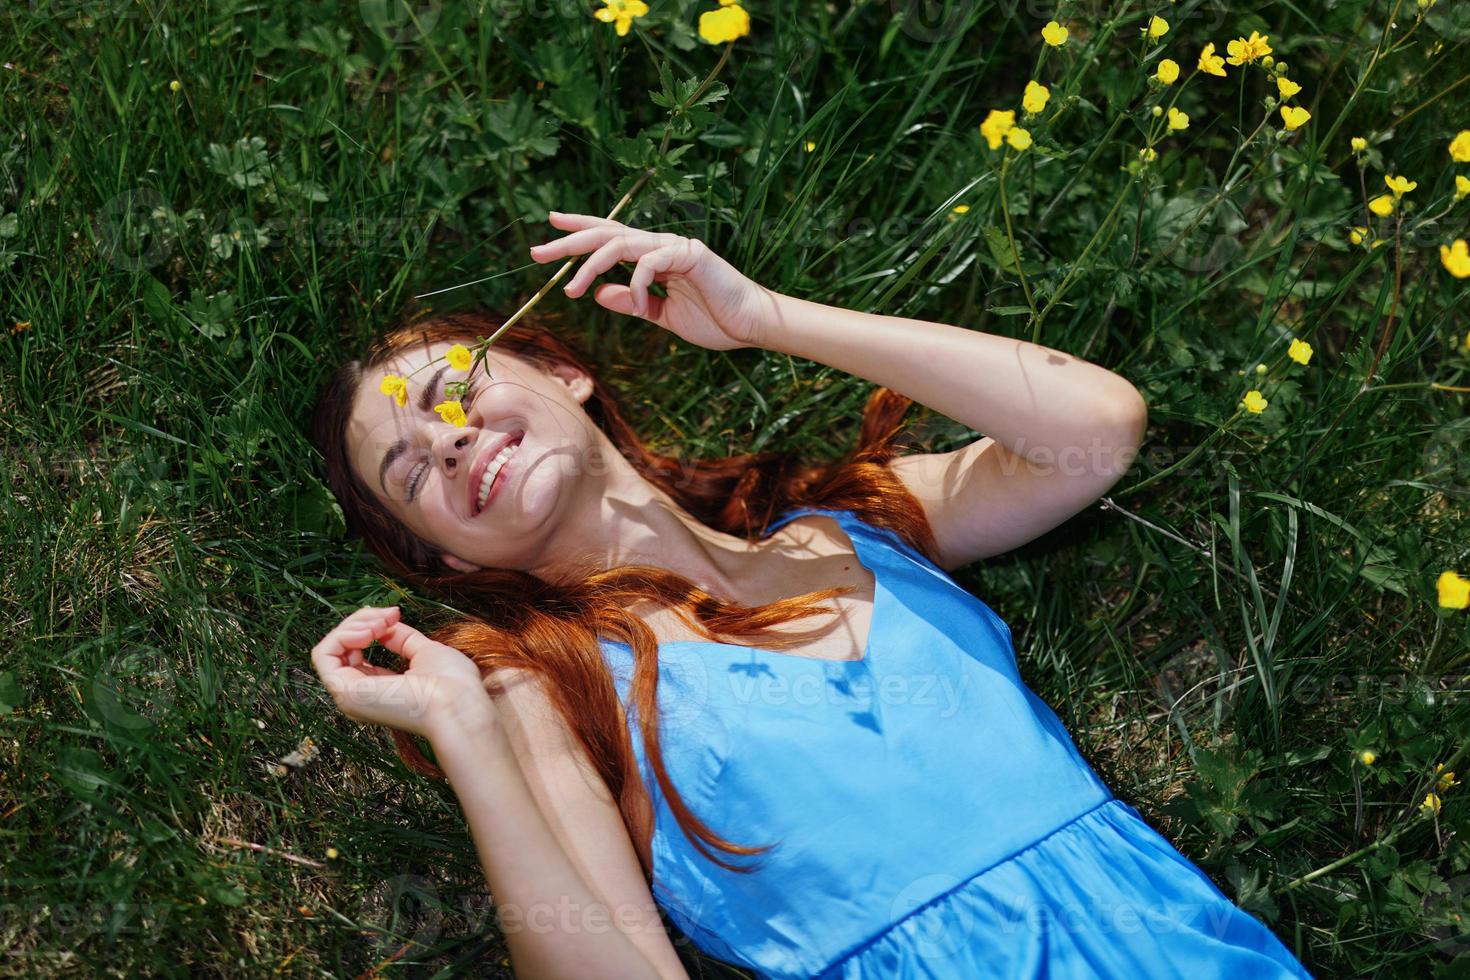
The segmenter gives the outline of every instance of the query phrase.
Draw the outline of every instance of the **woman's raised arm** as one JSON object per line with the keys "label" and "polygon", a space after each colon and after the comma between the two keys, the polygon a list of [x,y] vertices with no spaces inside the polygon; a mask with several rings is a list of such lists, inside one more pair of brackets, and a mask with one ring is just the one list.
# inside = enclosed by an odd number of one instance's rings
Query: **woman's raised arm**
{"label": "woman's raised arm", "polygon": [[[366,607],[348,616],[312,649],[313,664],[341,711],[354,719],[386,725],[426,737],[462,806],[519,979],[558,980],[593,976],[634,980],[688,980],[663,926],[616,805],[534,684],[497,685],[506,695],[492,699],[475,664],[461,652],[429,638],[398,619],[399,609]],[[407,660],[408,668],[401,673],[367,663],[361,652],[375,640]]]}

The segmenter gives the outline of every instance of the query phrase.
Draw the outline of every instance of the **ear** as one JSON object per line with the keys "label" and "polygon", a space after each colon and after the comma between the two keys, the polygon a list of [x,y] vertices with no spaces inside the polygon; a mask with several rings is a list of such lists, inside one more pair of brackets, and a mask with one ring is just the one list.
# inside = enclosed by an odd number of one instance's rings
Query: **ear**
{"label": "ear", "polygon": [[470,573],[480,570],[481,566],[465,561],[445,551],[441,556],[444,564],[456,571],[464,573]]}
{"label": "ear", "polygon": [[586,373],[570,364],[559,360],[554,360],[544,368],[548,375],[562,382],[569,390],[579,403],[584,403],[593,391],[592,379]]}

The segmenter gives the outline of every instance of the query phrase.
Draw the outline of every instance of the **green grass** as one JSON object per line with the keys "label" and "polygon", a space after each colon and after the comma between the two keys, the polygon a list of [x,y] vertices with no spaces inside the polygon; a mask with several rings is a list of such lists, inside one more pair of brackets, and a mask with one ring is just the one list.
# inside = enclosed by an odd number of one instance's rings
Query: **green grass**
{"label": "green grass", "polygon": [[[1470,878],[1465,787],[1448,789],[1437,821],[1418,814],[1435,762],[1461,759],[1466,746],[1466,617],[1435,606],[1440,571],[1469,571],[1465,399],[1467,379],[1465,288],[1438,266],[1437,245],[1465,234],[1470,201],[1452,208],[1448,140],[1465,125],[1466,7],[1443,0],[1411,35],[1412,2],[1384,44],[1382,5],[1072,5],[1073,40],[1040,69],[1061,114],[1006,173],[1007,237],[995,163],[977,133],[988,109],[1013,106],[1036,67],[1046,10],[954,0],[949,23],[893,3],[751,5],[755,34],[737,43],[710,116],[673,142],[685,153],[623,217],[632,224],[700,237],[763,286],[817,301],[1038,340],[1117,370],[1147,394],[1152,419],[1144,454],[1110,497],[1039,541],[956,575],[1012,624],[1025,679],[1056,709],[1106,780],[1322,976],[1463,976],[1455,925]],[[341,718],[315,679],[306,652],[332,623],[359,604],[401,602],[414,622],[445,612],[403,593],[346,539],[302,432],[312,393],[328,368],[400,314],[483,303],[511,311],[550,275],[524,249],[551,236],[546,209],[606,213],[635,175],[628,162],[664,132],[657,65],[702,78],[719,53],[692,38],[699,3],[660,3],[621,40],[579,4],[424,5],[423,31],[392,18],[395,4],[35,0],[0,11],[0,281],[0,339],[0,547],[0,975],[362,975],[511,975],[475,855],[451,791],[404,770],[386,735]],[[868,383],[760,350],[717,355],[553,294],[658,449],[706,456],[778,446],[826,459],[851,444]],[[1177,90],[1192,127],[1162,142],[1153,176],[1128,173],[1149,121],[1137,26],[1158,11],[1174,25],[1163,46],[1190,73],[1201,43],[1269,31],[1314,119],[1282,146],[1237,148],[1263,114],[1261,78],[1239,70]],[[1352,249],[1345,237],[1387,171],[1419,180],[1405,225],[1382,223],[1383,249]],[[945,452],[976,434],[934,416],[915,427],[914,448]],[[321,756],[287,779],[266,769],[309,735]],[[1260,385],[1271,403],[1259,417],[1236,411],[1240,395]],[[1284,359],[1292,334],[1317,348],[1307,368]],[[1360,182],[1347,136],[1372,137]]]}

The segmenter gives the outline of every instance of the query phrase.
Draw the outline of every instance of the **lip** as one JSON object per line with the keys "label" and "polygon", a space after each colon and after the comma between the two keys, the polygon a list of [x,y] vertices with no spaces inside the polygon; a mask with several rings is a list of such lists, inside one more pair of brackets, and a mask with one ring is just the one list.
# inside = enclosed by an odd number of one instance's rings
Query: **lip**
{"label": "lip", "polygon": [[[488,465],[505,447],[518,439],[522,439],[526,433],[523,430],[507,434],[494,442],[473,464],[468,475],[468,503],[467,514],[472,519],[477,516],[475,509],[478,493],[479,484]],[[489,502],[487,499],[487,510]]]}

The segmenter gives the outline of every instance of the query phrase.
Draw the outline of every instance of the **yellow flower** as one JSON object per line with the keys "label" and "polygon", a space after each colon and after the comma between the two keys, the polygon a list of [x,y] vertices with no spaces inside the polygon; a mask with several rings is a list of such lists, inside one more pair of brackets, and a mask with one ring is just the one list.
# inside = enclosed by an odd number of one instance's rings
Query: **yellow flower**
{"label": "yellow flower", "polygon": [[1144,147],[1139,151],[1139,155],[1142,160],[1146,162],[1151,162],[1155,160],[1157,156],[1157,154],[1155,150],[1149,147]]}
{"label": "yellow flower", "polygon": [[710,43],[726,43],[745,36],[749,33],[750,22],[748,13],[738,3],[721,0],[721,8],[701,13],[698,23],[698,31],[701,38]]}
{"label": "yellow flower", "polygon": [[1354,245],[1360,245],[1368,233],[1368,229],[1360,226],[1351,229],[1349,233],[1350,242]]}
{"label": "yellow flower", "polygon": [[1417,182],[1409,180],[1401,176],[1386,175],[1384,179],[1386,185],[1393,194],[1395,200],[1404,194],[1413,191],[1417,186]]}
{"label": "yellow flower", "polygon": [[384,376],[380,384],[380,392],[393,398],[400,408],[407,404],[407,383],[405,378],[390,374]]}
{"label": "yellow flower", "polygon": [[1395,199],[1389,195],[1381,195],[1371,199],[1368,203],[1369,209],[1375,214],[1381,217],[1386,217],[1393,213],[1395,205]]}
{"label": "yellow flower", "polygon": [[1461,130],[1449,144],[1449,153],[1456,162],[1470,162],[1470,130]]}
{"label": "yellow flower", "polygon": [[1023,92],[1022,105],[1025,113],[1033,115],[1043,111],[1050,97],[1050,93],[1047,87],[1033,80],[1028,82]]}
{"label": "yellow flower", "polygon": [[444,422],[460,427],[466,424],[467,419],[461,404],[458,400],[449,400],[434,406],[434,410],[440,415]]}
{"label": "yellow flower", "polygon": [[453,370],[460,371],[466,371],[470,368],[472,361],[471,352],[462,344],[456,343],[446,352],[446,359]]}
{"label": "yellow flower", "polygon": [[325,852],[325,856],[330,860],[336,860],[339,856],[339,851],[334,847],[328,847]]}
{"label": "yellow flower", "polygon": [[1455,278],[1463,278],[1470,277],[1470,248],[1464,239],[1454,240],[1453,246],[1440,245],[1440,251],[1442,264]]}
{"label": "yellow flower", "polygon": [[1060,47],[1066,43],[1069,33],[1068,29],[1060,25],[1056,20],[1047,23],[1043,28],[1041,34],[1045,42],[1054,47]]}
{"label": "yellow flower", "polygon": [[1438,603],[1441,607],[1453,609],[1465,609],[1470,603],[1470,579],[1466,579],[1451,571],[1443,571],[1437,581]]}
{"label": "yellow flower", "polygon": [[1010,110],[996,110],[992,109],[980,126],[981,135],[986,139],[989,149],[994,150],[999,148],[1004,140],[1007,133],[1014,127],[1015,117],[1015,112]]}
{"label": "yellow flower", "polygon": [[1311,117],[1310,112],[1304,108],[1282,105],[1280,111],[1285,127],[1289,131],[1294,131],[1306,123]]}
{"label": "yellow flower", "polygon": [[1436,763],[1434,772],[1439,776],[1436,786],[1438,790],[1442,791],[1459,784],[1453,771],[1446,771],[1443,763]]}
{"label": "yellow flower", "polygon": [[1470,195],[1470,178],[1463,175],[1456,175],[1455,180],[1456,189],[1455,196],[1457,200]]}
{"label": "yellow flower", "polygon": [[1228,43],[1227,48],[1229,55],[1228,62],[1233,65],[1239,66],[1256,60],[1272,53],[1272,49],[1268,45],[1269,36],[1262,36],[1253,31],[1249,39],[1242,37]]}
{"label": "yellow flower", "polygon": [[1289,347],[1288,354],[1289,358],[1302,365],[1307,365],[1313,353],[1313,349],[1309,343],[1298,338],[1294,338]]}
{"label": "yellow flower", "polygon": [[1361,762],[1366,766],[1371,766],[1376,762],[1377,754],[1370,750],[1363,750],[1358,757]]}
{"label": "yellow flower", "polygon": [[1264,398],[1259,390],[1254,389],[1246,393],[1241,403],[1251,412],[1258,414],[1262,412],[1268,406],[1268,401]]}
{"label": "yellow flower", "polygon": [[1154,15],[1150,19],[1144,31],[1150,39],[1157,39],[1165,35],[1169,30],[1169,25],[1167,21],[1162,18]]}
{"label": "yellow flower", "polygon": [[1176,81],[1179,75],[1180,69],[1178,64],[1174,61],[1170,59],[1162,59],[1159,64],[1156,71],[1155,76],[1162,84],[1169,85]]}
{"label": "yellow flower", "polygon": [[1292,98],[1301,91],[1301,85],[1290,80],[1283,75],[1276,78],[1277,85],[1280,96],[1283,100]]}
{"label": "yellow flower", "polygon": [[617,36],[625,36],[628,32],[633,19],[645,15],[650,8],[642,0],[603,0],[605,6],[593,13],[596,18],[605,23],[613,23]]}
{"label": "yellow flower", "polygon": [[1352,137],[1350,142],[1353,153],[1361,153],[1366,151],[1368,147],[1367,139],[1360,137]]}
{"label": "yellow flower", "polygon": [[1024,151],[1032,145],[1032,137],[1028,131],[1020,127],[1013,127],[1006,132],[1005,139],[1010,147],[1018,151]]}
{"label": "yellow flower", "polygon": [[1214,42],[1205,45],[1201,52],[1197,67],[1200,71],[1225,78],[1226,73],[1224,69],[1225,59],[1216,55]]}
{"label": "yellow flower", "polygon": [[176,79],[169,82],[169,88],[170,92],[175,93],[179,92],[182,87],[182,83]]}
{"label": "yellow flower", "polygon": [[967,213],[970,209],[968,205],[963,204],[959,204],[952,209],[954,213],[961,214]]}
{"label": "yellow flower", "polygon": [[807,152],[811,152],[815,150],[816,146],[815,140],[814,142],[809,140],[805,142],[804,147]]}
{"label": "yellow flower", "polygon": [[1187,129],[1189,124],[1189,116],[1174,107],[1168,108],[1168,117],[1167,121],[1168,129],[1172,131],[1181,131]]}
{"label": "yellow flower", "polygon": [[1437,794],[1430,792],[1426,796],[1420,805],[1420,812],[1426,815],[1436,815],[1440,812],[1441,806],[1441,801]]}

